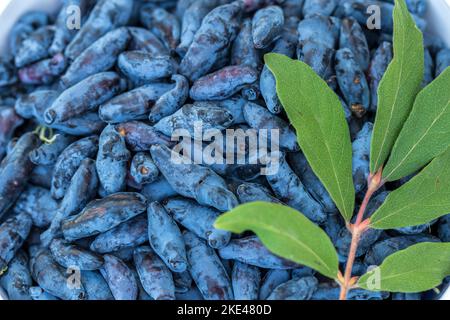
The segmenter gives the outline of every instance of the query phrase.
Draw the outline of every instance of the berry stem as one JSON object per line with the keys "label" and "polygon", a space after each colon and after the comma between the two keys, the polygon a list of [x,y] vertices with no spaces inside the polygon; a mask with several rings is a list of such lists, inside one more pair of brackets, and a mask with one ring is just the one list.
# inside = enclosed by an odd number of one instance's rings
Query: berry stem
{"label": "berry stem", "polygon": [[363,220],[369,202],[374,193],[385,183],[381,178],[382,174],[382,168],[375,174],[370,174],[368,178],[368,187],[362,203],[360,207],[354,224],[349,224],[349,229],[352,234],[352,238],[345,270],[343,282],[341,284],[340,300],[346,300],[348,291],[351,289],[355,281],[352,281],[352,271],[360,239],[362,234],[369,229],[370,219]]}

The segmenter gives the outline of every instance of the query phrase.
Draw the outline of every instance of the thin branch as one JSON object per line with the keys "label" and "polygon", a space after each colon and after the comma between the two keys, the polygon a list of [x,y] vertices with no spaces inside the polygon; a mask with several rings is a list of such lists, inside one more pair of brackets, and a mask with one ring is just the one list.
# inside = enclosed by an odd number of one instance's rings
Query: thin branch
{"label": "thin branch", "polygon": [[370,219],[363,220],[369,202],[374,193],[385,183],[381,178],[382,176],[382,168],[374,175],[371,174],[368,178],[368,188],[358,212],[355,223],[353,224],[349,224],[349,229],[352,234],[352,238],[343,280],[341,284],[340,300],[346,300],[348,292],[354,284],[354,278],[352,278],[352,271],[360,239],[363,233],[368,230]]}

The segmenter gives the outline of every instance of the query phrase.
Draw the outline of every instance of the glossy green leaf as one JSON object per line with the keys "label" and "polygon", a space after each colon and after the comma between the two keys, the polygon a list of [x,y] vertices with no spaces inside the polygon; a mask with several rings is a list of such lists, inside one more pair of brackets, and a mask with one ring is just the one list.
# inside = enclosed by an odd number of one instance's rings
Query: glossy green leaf
{"label": "glossy green leaf", "polygon": [[279,54],[266,54],[265,62],[276,78],[277,93],[291,123],[296,130],[298,142],[312,169],[321,181],[345,219],[349,221],[353,215],[355,196],[352,174],[352,148],[349,130],[342,105],[337,96],[321,78],[315,73],[311,67],[304,63]]}
{"label": "glossy green leaf", "polygon": [[361,277],[358,282],[358,286],[373,291],[383,291],[412,293],[425,291],[434,288],[440,284],[445,277],[450,275],[450,243],[425,243],[427,242],[414,245],[404,250],[399,251],[387,257],[380,266],[370,271]]}
{"label": "glossy green leaf", "polygon": [[326,276],[335,279],[338,273],[338,257],[335,249],[331,241],[324,231],[309,220],[301,213],[289,207],[277,204],[262,202],[255,202],[244,204],[221,216],[216,220],[215,227],[237,233],[241,233],[247,230],[253,231],[270,251],[279,256],[300,264],[305,265],[314,269]]}
{"label": "glossy green leaf", "polygon": [[389,194],[385,201],[371,217],[370,219],[372,227],[378,229],[389,229],[417,225],[423,224],[431,221],[450,212],[450,148],[445,152],[436,158],[418,174],[405,184]]}
{"label": "glossy green leaf", "polygon": [[405,124],[395,144],[390,157],[383,171],[383,179],[387,181],[395,181],[415,172],[428,163],[434,158],[446,150],[450,144],[450,68],[448,68],[428,86],[420,92],[417,97],[410,115]]}
{"label": "glossy green leaf", "polygon": [[423,38],[422,34],[415,24],[414,20],[408,10],[404,0],[397,0],[395,5],[393,17],[394,21],[393,48],[394,54],[393,59],[387,69],[379,85],[378,92],[378,104],[371,145],[370,168],[371,173],[376,173],[384,164],[388,157],[402,127],[410,112],[417,94],[420,90],[424,72],[424,57]]}

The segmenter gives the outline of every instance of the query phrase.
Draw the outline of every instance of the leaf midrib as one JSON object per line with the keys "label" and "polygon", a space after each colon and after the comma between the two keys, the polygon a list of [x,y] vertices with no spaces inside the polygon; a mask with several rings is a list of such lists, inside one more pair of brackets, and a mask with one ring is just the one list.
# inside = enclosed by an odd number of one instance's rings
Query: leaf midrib
{"label": "leaf midrib", "polygon": [[392,169],[390,173],[384,178],[387,181],[389,181],[389,177],[393,175],[398,168],[399,167],[405,162],[410,155],[415,149],[422,141],[426,137],[428,133],[433,127],[440,119],[443,115],[450,104],[450,99],[438,116],[434,119],[432,123],[422,136],[420,138],[410,149],[404,157],[394,169]]}
{"label": "leaf midrib", "polygon": [[[387,129],[384,136],[382,143],[379,148],[378,152],[378,156],[375,162],[375,166],[373,167],[377,168],[380,166],[379,163],[383,148],[387,138],[391,122],[393,117],[392,116],[395,108],[397,104],[399,92],[400,90],[400,79],[402,79],[403,73],[403,68],[404,62],[403,62],[405,55],[405,51],[407,50],[403,50],[400,61],[400,72],[397,81],[397,86],[396,93],[394,97],[394,102],[392,103],[393,107],[392,106],[391,111],[388,123],[386,127]],[[402,38],[402,47],[403,49],[405,44],[406,38],[406,33],[402,32],[403,37]],[[394,58],[395,62],[399,60]],[[378,169],[373,169],[376,170]]]}
{"label": "leaf midrib", "polygon": [[[292,240],[307,251],[311,253],[316,259],[320,261],[323,266],[329,271],[329,274],[333,274],[333,270],[329,269],[329,268],[326,262],[309,247],[297,238],[296,238],[289,233],[285,233],[278,230],[278,229],[274,228],[271,226],[263,224],[263,225],[257,222],[253,222],[251,223],[255,226],[260,226],[258,227],[264,230],[275,233],[275,234],[288,239],[288,240]],[[247,223],[244,221],[240,221],[242,224],[242,222]]]}
{"label": "leaf midrib", "polygon": [[[417,201],[409,202],[407,205],[399,207],[399,208],[394,211],[391,211],[391,213],[384,216],[379,219],[374,221],[374,222],[370,224],[373,226],[375,226],[382,221],[391,217],[398,214],[398,213],[407,209],[411,207],[416,206],[418,202],[422,202],[423,200],[422,198],[418,198],[418,200]],[[435,192],[433,192],[429,194],[428,193],[427,197],[431,197],[438,193]],[[378,212],[375,212],[374,215],[375,218],[375,214]],[[382,208],[383,207],[380,207],[380,211]],[[439,205],[442,206],[444,205]]]}
{"label": "leaf midrib", "polygon": [[392,279],[404,276],[415,272],[424,273],[433,273],[430,271],[434,271],[436,273],[440,273],[441,269],[431,267],[427,267],[426,271],[424,268],[417,267],[415,268],[405,272],[398,272],[389,276],[383,277],[381,279],[382,281],[388,279]]}
{"label": "leaf midrib", "polygon": [[[330,147],[328,143],[327,139],[323,139],[326,149],[329,162],[331,162],[333,174],[337,185],[338,190],[342,208],[344,211],[343,215],[345,216],[346,220],[349,219],[345,203],[345,200],[343,196],[343,192],[341,187],[339,181],[337,174],[336,169],[333,159],[331,155]],[[313,118],[318,127],[322,137],[325,137],[324,133],[320,124],[320,123],[313,112],[309,112],[312,114],[312,118]],[[299,111],[295,108],[293,108],[294,110],[293,111],[297,113],[301,120],[301,115]],[[303,100],[305,97],[301,91],[302,90],[298,90],[299,94],[303,97]],[[342,148],[341,147],[342,153],[344,148]],[[314,85],[314,80],[313,83]]]}

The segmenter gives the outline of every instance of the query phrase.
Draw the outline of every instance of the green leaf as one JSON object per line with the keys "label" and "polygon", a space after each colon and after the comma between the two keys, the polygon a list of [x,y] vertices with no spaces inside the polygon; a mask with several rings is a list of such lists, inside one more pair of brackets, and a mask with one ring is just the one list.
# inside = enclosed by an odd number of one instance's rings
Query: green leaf
{"label": "green leaf", "polygon": [[395,6],[393,15],[394,23],[393,46],[394,56],[381,81],[378,90],[378,104],[371,145],[370,168],[370,172],[374,174],[384,165],[403,125],[409,114],[414,102],[416,96],[420,90],[424,72],[424,58],[423,37],[421,32],[416,26],[414,21],[408,10],[404,0],[397,0]]}
{"label": "green leaf", "polygon": [[450,275],[450,243],[419,243],[408,248],[397,252],[387,257],[380,266],[370,271],[361,277],[358,282],[359,287],[373,291],[407,292],[422,292],[434,288],[440,284],[445,277]]}
{"label": "green leaf", "polygon": [[371,227],[378,229],[389,229],[417,225],[423,224],[444,215],[450,213],[450,148],[446,152],[436,158],[416,176],[399,188],[389,194],[385,201],[371,217]]}
{"label": "green leaf", "polygon": [[278,95],[291,123],[296,130],[298,142],[312,169],[321,181],[345,219],[349,221],[353,215],[355,196],[352,174],[352,148],[349,130],[342,105],[337,96],[321,78],[315,73],[311,67],[304,63],[279,54],[266,54],[265,62],[276,78],[277,90]]}
{"label": "green leaf", "polygon": [[403,128],[395,144],[390,157],[383,171],[383,179],[386,181],[395,181],[415,172],[428,163],[434,158],[446,150],[450,144],[450,68],[447,68],[441,75],[428,86],[419,93],[414,104],[412,111]]}
{"label": "green leaf", "polygon": [[324,231],[309,220],[301,213],[289,207],[278,204],[259,202],[244,204],[221,216],[216,220],[215,227],[237,233],[241,233],[247,230],[250,230],[257,234],[262,242],[270,251],[279,256],[295,262],[312,268],[324,275],[330,278],[335,279],[338,273],[338,257],[335,249],[331,241]]}

